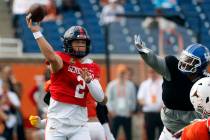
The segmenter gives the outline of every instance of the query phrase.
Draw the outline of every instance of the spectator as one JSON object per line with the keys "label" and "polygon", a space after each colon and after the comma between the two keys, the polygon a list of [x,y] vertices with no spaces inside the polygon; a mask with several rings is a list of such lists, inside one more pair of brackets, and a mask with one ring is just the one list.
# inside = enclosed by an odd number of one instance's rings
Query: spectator
{"label": "spectator", "polygon": [[163,9],[175,8],[176,4],[177,4],[176,0],[152,0],[152,2],[155,6],[156,9],[162,9],[165,8]]}
{"label": "spectator", "polygon": [[50,71],[48,68],[44,73],[44,75],[39,75],[35,77],[36,83],[36,84],[31,90],[29,94],[31,100],[33,104],[37,107],[39,113],[39,117],[40,115],[43,119],[43,117],[45,118],[46,116],[47,106],[44,102],[44,98],[46,94],[44,88],[44,83],[50,79]]}
{"label": "spectator", "polygon": [[2,72],[2,80],[6,80],[4,81],[8,82],[9,86],[9,90],[14,91],[12,92],[16,93],[15,89],[15,85],[17,82],[17,81],[13,73],[11,66],[7,65],[3,67]]}
{"label": "spectator", "polygon": [[117,78],[110,82],[107,87],[106,91],[108,96],[108,106],[112,120],[112,131],[115,138],[117,138],[118,131],[121,125],[122,126],[123,126],[126,137],[127,140],[131,140],[132,138],[132,133],[131,135],[132,129],[132,121],[131,123],[132,118],[132,114],[135,109],[136,103],[136,91],[135,86],[132,82],[127,79],[127,67],[124,65],[120,64],[117,68]]}
{"label": "spectator", "polygon": [[[14,35],[15,37],[19,37],[18,35],[20,31],[20,29],[18,28],[19,24],[18,26],[18,21],[20,17],[20,16],[24,15],[32,4],[37,3],[41,3],[41,2],[40,2],[36,0],[12,0],[12,25],[14,29]],[[45,1],[47,0],[42,0],[42,4],[43,3],[47,3]]]}
{"label": "spectator", "polygon": [[[22,113],[20,109],[17,109],[16,113],[17,121],[17,126],[16,130],[17,132],[17,136],[18,140],[26,140],[25,132],[24,127],[24,125]],[[20,101],[23,93],[22,84],[23,83],[17,82],[14,87],[15,87],[15,90],[17,95],[19,99]]]}
{"label": "spectator", "polygon": [[75,1],[76,0],[62,0],[62,10],[65,11],[71,10],[76,11],[80,11],[80,7],[79,6]]}
{"label": "spectator", "polygon": [[1,108],[0,111],[0,140],[5,140],[4,136],[2,136],[5,130],[5,123],[8,119],[8,117],[6,113],[4,113],[4,112]]}
{"label": "spectator", "polygon": [[180,53],[183,49],[183,39],[181,34],[178,30],[177,32],[177,25],[173,22],[166,19],[162,17],[158,17],[154,18],[149,17],[147,18],[146,18],[142,24],[143,27],[146,28],[150,28],[148,29],[154,28],[159,29],[159,54],[162,56],[166,55],[164,54],[169,54],[169,52]]}
{"label": "spectator", "polygon": [[[139,88],[138,93],[138,98],[139,104],[143,106],[144,118],[146,131],[147,137],[148,140],[154,140],[158,138],[159,138],[160,135],[163,128],[163,125],[160,116],[160,111],[163,105],[162,98],[162,80],[158,75],[153,69],[149,69],[149,76],[147,80],[143,81]],[[155,136],[156,128],[158,129],[158,136]]]}
{"label": "spectator", "polygon": [[42,20],[45,21],[50,21],[57,20],[59,17],[58,12],[58,8],[57,10],[56,4],[54,0],[48,0],[48,3],[46,5],[46,9],[47,13],[44,19]]}
{"label": "spectator", "polygon": [[[183,39],[181,34],[178,30],[177,32],[177,25],[175,23],[168,20],[164,18],[160,17],[156,18],[157,21],[159,26],[159,41],[160,55],[163,55],[168,54],[167,51],[167,50],[172,49],[170,50],[175,50],[174,53],[181,53],[181,52],[183,49]],[[168,38],[166,37],[169,36]],[[172,38],[174,39],[171,39]]]}
{"label": "spectator", "polygon": [[[134,72],[133,68],[129,67],[127,69],[127,77],[129,81],[130,79],[131,83],[132,81],[135,86],[136,90],[136,98],[137,100],[137,95],[138,91],[137,93],[138,89],[138,85],[134,82],[133,78],[134,76]],[[141,111],[141,107],[136,100],[136,105],[134,113],[137,113]]]}
{"label": "spectator", "polygon": [[15,32],[14,35],[16,37],[18,37],[19,28],[18,27],[18,21],[20,16],[26,13],[26,12],[30,5],[30,0],[13,0],[12,9],[12,24]]}
{"label": "spectator", "polygon": [[17,95],[9,89],[9,83],[8,85],[7,81],[3,81],[2,87],[2,91],[0,93],[1,98],[0,101],[0,108],[8,115],[8,119],[6,121],[5,129],[3,134],[1,135],[8,140],[13,140],[13,131],[17,121],[16,114],[15,114],[17,110],[20,106],[20,102]]}
{"label": "spectator", "polygon": [[[12,92],[11,93],[11,95],[9,96],[13,102],[17,103],[18,102],[17,100],[21,101],[22,87],[22,86],[20,82],[17,82],[17,81],[12,71],[11,67],[7,65],[7,66],[2,67],[0,71],[0,94],[7,90],[6,87],[7,85],[8,87],[8,91]],[[20,107],[16,107],[14,105],[9,112],[9,114],[11,110],[13,115],[14,115],[17,125],[17,132],[18,140],[25,140],[25,134],[24,130],[22,114],[19,108]],[[17,97],[18,99],[15,98]],[[5,84],[6,82],[6,86]],[[13,95],[14,94],[16,95]]]}
{"label": "spectator", "polygon": [[[36,84],[31,90],[29,94],[31,100],[33,104],[37,107],[38,111],[38,116],[40,116],[42,118],[46,118],[47,110],[48,107],[46,103],[44,103],[44,98],[46,94],[44,87],[45,89],[45,82],[49,80],[50,78],[50,70],[48,69],[46,69],[43,76],[42,75],[40,76],[35,77],[36,83]],[[40,129],[38,130],[33,132],[32,135],[33,140],[38,140],[36,139],[44,140],[44,129]]]}
{"label": "spectator", "polygon": [[137,90],[138,86],[139,85],[136,85],[133,79],[134,75],[134,71],[133,68],[129,67],[127,67],[127,79],[131,81],[133,81],[134,84]]}
{"label": "spectator", "polygon": [[109,4],[107,4],[107,5],[103,7],[101,14],[101,23],[104,24],[108,24],[114,22],[122,22],[125,20],[121,17],[117,17],[116,14],[123,14],[125,12],[123,6],[117,2],[119,1],[117,0],[109,0]]}
{"label": "spectator", "polygon": [[204,1],[205,0],[195,0],[195,3],[196,1],[198,5],[202,4]]}

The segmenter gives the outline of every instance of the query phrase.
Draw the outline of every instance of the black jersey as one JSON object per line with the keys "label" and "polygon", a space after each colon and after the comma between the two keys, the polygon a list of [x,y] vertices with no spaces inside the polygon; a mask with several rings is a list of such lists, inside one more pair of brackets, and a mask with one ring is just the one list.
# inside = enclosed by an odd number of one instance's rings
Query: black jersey
{"label": "black jersey", "polygon": [[182,73],[178,68],[178,60],[176,57],[172,56],[167,56],[165,59],[166,64],[169,70],[171,77],[171,81],[167,81],[166,79],[163,80],[163,84],[162,85],[163,91],[162,98],[164,103],[167,108],[175,110],[192,111],[194,110],[193,106],[190,101],[190,90],[194,83],[187,78],[187,76]]}

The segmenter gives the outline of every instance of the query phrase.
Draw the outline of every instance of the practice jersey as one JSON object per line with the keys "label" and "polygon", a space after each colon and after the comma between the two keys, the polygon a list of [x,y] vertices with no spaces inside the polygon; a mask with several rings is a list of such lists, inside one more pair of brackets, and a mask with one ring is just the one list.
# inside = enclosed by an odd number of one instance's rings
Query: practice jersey
{"label": "practice jersey", "polygon": [[63,66],[62,69],[55,73],[51,73],[51,84],[50,89],[51,97],[55,100],[60,102],[78,105],[84,107],[86,106],[86,102],[87,94],[89,91],[85,82],[80,75],[80,72],[82,68],[87,68],[94,78],[99,78],[100,72],[99,66],[91,60],[89,59],[85,59],[82,64],[79,59],[72,57],[68,54],[61,52],[55,52],[62,58],[63,62]]}
{"label": "practice jersey", "polygon": [[208,119],[203,119],[205,120],[198,121],[191,124],[184,128],[183,132],[182,133],[181,140],[210,140],[209,130],[210,128],[209,129],[210,125],[209,127],[210,123],[210,119],[206,120]]}
{"label": "practice jersey", "polygon": [[[96,112],[96,106],[97,104],[93,97],[92,97],[90,93],[88,93],[87,96],[87,102],[86,102],[88,114],[88,118],[92,118],[97,117]],[[45,87],[45,91],[48,92],[49,92],[49,89],[51,85],[51,81],[49,79],[47,82],[46,80],[44,87]],[[50,96],[48,96],[49,99],[47,100],[50,100]]]}
{"label": "practice jersey", "polygon": [[194,111],[194,109],[192,104],[190,101],[190,96],[189,96],[191,88],[192,87],[194,83],[189,80],[189,78],[181,72],[178,68],[178,60],[176,57],[172,56],[167,56],[165,59],[166,64],[169,70],[171,77],[171,81],[167,81],[165,78],[162,85],[163,92],[162,93],[162,99],[164,103],[164,104],[167,108],[175,110],[190,111]]}

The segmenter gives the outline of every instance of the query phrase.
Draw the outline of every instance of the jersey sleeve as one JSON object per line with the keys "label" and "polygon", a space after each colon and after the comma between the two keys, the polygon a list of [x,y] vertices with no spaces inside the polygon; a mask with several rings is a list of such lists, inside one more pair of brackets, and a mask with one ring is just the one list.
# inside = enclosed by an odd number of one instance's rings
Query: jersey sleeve
{"label": "jersey sleeve", "polygon": [[203,121],[199,121],[189,125],[186,127],[184,129],[182,133],[181,140],[209,140],[210,136],[209,138],[208,130],[206,122],[208,121],[205,120],[201,120]]}
{"label": "jersey sleeve", "polygon": [[[68,61],[70,59],[67,59],[66,54],[63,53],[59,51],[54,52],[57,53],[55,54],[61,57],[63,61]],[[45,59],[45,63],[46,65],[50,65],[49,61]]]}
{"label": "jersey sleeve", "polygon": [[59,56],[61,57],[64,62],[69,63],[70,59],[70,55],[67,54],[59,51],[54,52]]}

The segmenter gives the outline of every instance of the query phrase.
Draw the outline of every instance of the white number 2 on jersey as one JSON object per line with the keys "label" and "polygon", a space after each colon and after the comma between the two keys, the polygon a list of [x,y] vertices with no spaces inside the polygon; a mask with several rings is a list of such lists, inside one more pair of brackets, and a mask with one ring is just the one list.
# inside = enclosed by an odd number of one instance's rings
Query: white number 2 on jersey
{"label": "white number 2 on jersey", "polygon": [[78,78],[76,79],[80,82],[81,80],[82,84],[81,83],[77,84],[75,91],[75,97],[78,98],[84,98],[84,93],[85,95],[84,91],[82,92],[80,92],[80,90],[84,90],[86,85],[85,82],[80,75],[76,77]]}

